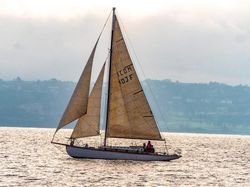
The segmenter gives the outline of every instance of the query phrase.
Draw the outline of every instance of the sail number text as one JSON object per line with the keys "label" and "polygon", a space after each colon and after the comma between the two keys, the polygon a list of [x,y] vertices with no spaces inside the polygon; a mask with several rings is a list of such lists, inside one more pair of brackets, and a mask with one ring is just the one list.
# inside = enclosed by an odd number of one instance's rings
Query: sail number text
{"label": "sail number text", "polygon": [[124,84],[130,81],[131,79],[132,81],[133,75],[133,67],[132,67],[133,65],[131,64],[127,66],[126,66],[121,70],[118,71],[117,74],[119,78],[119,82],[120,84]]}

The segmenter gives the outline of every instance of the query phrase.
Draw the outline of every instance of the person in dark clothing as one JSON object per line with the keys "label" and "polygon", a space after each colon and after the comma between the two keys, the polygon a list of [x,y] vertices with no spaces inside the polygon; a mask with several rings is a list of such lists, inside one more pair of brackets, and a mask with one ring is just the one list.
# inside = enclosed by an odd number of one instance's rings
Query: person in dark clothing
{"label": "person in dark clothing", "polygon": [[151,142],[152,141],[148,141],[146,148],[148,150],[150,150],[152,145]]}
{"label": "person in dark clothing", "polygon": [[155,152],[152,144],[151,145],[151,141],[148,141],[146,148],[146,152],[150,152],[154,153]]}
{"label": "person in dark clothing", "polygon": [[75,141],[75,139],[73,137],[70,142],[70,145],[73,146]]}
{"label": "person in dark clothing", "polygon": [[146,149],[146,143],[143,143],[143,150],[145,153]]}

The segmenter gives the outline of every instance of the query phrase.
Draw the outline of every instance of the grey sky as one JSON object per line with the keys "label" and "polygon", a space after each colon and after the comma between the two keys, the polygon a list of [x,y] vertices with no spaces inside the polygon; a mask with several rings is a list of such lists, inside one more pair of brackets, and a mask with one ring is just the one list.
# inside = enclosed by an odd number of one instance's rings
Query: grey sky
{"label": "grey sky", "polygon": [[[59,1],[32,1],[26,0],[14,1],[0,0],[0,79],[12,79],[18,76],[26,80],[41,80],[53,78],[64,80],[77,80],[85,64],[89,54],[112,6],[117,6],[118,14],[126,30],[140,63],[147,78],[156,79],[171,79],[186,82],[205,82],[214,81],[232,84],[250,84],[250,1],[223,1],[206,0],[198,1],[193,0],[159,1],[139,1],[135,4],[130,6],[133,1],[124,2],[116,1],[115,5],[112,1],[104,1],[100,4],[96,1],[69,1],[65,0]],[[94,74],[99,70],[107,54],[109,45],[109,28],[106,29],[97,52]],[[135,61],[136,67],[139,67],[131,46],[126,35],[125,35],[132,57]]]}

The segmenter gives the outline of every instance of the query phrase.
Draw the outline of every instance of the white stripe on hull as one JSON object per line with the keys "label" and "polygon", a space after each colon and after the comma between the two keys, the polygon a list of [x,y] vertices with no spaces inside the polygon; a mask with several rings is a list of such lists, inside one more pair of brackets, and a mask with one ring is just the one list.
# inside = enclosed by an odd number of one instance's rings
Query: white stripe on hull
{"label": "white stripe on hull", "polygon": [[110,151],[98,149],[90,148],[81,148],[83,147],[68,146],[67,144],[66,149],[67,153],[72,157],[76,158],[95,159],[99,159],[118,160],[129,160],[148,161],[168,161],[180,158],[182,156],[176,155],[178,154],[166,155],[149,154],[137,153],[130,153],[114,151]]}

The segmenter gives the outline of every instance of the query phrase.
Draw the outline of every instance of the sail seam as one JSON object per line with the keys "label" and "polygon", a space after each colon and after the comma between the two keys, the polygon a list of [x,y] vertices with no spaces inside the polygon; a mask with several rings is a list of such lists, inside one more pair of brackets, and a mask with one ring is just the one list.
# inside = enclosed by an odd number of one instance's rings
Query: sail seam
{"label": "sail seam", "polygon": [[116,40],[116,44],[117,43],[123,40],[123,38],[118,39],[120,40]]}
{"label": "sail seam", "polygon": [[143,90],[139,90],[141,91],[138,91],[132,94],[135,95],[139,93],[144,91]]}

